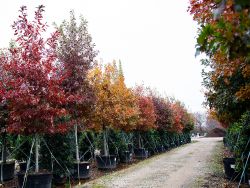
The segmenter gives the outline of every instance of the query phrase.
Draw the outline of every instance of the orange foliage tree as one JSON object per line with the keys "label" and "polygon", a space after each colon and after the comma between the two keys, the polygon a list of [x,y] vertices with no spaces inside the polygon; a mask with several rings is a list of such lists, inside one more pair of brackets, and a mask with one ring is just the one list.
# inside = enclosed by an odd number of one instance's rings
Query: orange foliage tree
{"label": "orange foliage tree", "polygon": [[90,73],[89,76],[90,81],[95,91],[96,97],[96,104],[91,119],[91,128],[97,131],[104,131],[104,151],[105,155],[108,155],[108,149],[109,148],[105,147],[106,143],[106,130],[110,128],[113,129],[117,129],[126,131],[130,131],[134,129],[137,123],[139,115],[138,109],[136,105],[136,98],[133,93],[132,90],[127,88],[124,82],[124,78],[120,65],[120,69],[118,69],[115,61],[111,64],[104,65],[104,70],[101,64],[97,64]]}
{"label": "orange foliage tree", "polygon": [[188,132],[192,130],[194,127],[194,116],[190,113],[189,113],[185,107],[180,101],[176,100],[176,102],[174,99],[171,106],[173,114],[173,122],[172,126],[170,130],[172,132],[180,133],[184,132]]}
{"label": "orange foliage tree", "polygon": [[174,132],[181,133],[184,127],[183,117],[184,113],[184,111],[182,106],[180,102],[178,101],[174,102],[173,102],[171,106],[173,114],[173,123],[171,128],[170,129],[171,132]]}

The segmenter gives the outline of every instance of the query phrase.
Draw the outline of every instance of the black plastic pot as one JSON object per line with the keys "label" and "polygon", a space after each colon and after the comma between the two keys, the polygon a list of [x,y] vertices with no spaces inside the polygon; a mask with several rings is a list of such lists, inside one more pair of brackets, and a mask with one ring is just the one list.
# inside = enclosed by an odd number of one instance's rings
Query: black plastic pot
{"label": "black plastic pot", "polygon": [[224,169],[225,171],[226,178],[230,179],[234,179],[236,176],[237,175],[234,168],[235,168],[235,158],[223,158]]}
{"label": "black plastic pot", "polygon": [[[25,182],[25,184],[24,188],[51,188],[52,176],[52,174],[48,172],[40,172],[38,173],[29,173]],[[20,172],[17,174],[18,178],[18,186],[21,187],[23,186],[25,172]]]}
{"label": "black plastic pot", "polygon": [[96,160],[98,169],[104,169],[102,170],[108,169],[112,169],[116,168],[117,161],[117,157],[114,155],[110,155],[106,156],[102,155],[103,156],[96,156]]}
{"label": "black plastic pot", "polygon": [[[5,163],[0,163],[0,176],[0,178],[2,174],[1,173],[2,172],[3,172],[3,181],[5,181],[10,180],[14,178],[15,166],[15,161],[9,161]],[[2,167],[2,171],[1,170]]]}
{"label": "black plastic pot", "polygon": [[147,150],[144,148],[136,148],[138,149],[134,149],[135,158],[139,159],[143,159],[148,158],[149,155],[148,150]]}
{"label": "black plastic pot", "polygon": [[80,162],[79,165],[79,178],[78,175],[78,164],[76,161],[74,164],[73,173],[74,174],[72,174],[75,179],[81,178],[79,179],[85,179],[90,178],[90,163],[88,162]]}
{"label": "black plastic pot", "polygon": [[123,163],[128,163],[132,162],[133,157],[132,152],[128,151],[125,151],[121,153],[120,157],[120,161]]}

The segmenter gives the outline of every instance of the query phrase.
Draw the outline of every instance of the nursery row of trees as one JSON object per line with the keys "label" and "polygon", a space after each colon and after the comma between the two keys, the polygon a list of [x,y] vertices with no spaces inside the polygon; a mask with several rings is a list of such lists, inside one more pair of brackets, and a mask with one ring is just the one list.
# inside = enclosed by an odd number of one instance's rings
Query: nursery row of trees
{"label": "nursery row of trees", "polygon": [[250,93],[250,19],[249,15],[250,9],[250,1],[240,0],[190,0],[189,12],[193,15],[194,20],[198,22],[199,25],[197,41],[197,53],[201,52],[206,54],[207,58],[202,60],[202,63],[205,67],[203,71],[203,83],[207,90],[205,91],[206,101],[211,110],[211,114],[215,117],[228,129],[227,140],[237,160],[237,171],[243,171],[249,162],[250,145],[249,143],[250,127],[249,121]]}
{"label": "nursery row of trees", "polygon": [[[78,177],[81,158],[79,150],[79,135],[82,139],[81,133],[94,135],[91,140],[94,144],[100,132],[103,138],[103,147],[102,152],[104,156],[109,156],[108,138],[108,131],[112,131],[119,135],[123,132],[128,135],[138,133],[139,137],[139,147],[142,147],[142,139],[139,135],[150,132],[159,136],[160,132],[170,135],[179,135],[177,141],[184,143],[184,138],[189,141],[189,132],[193,128],[194,118],[180,101],[160,96],[156,91],[140,86],[128,88],[125,83],[121,64],[115,62],[103,65],[95,61],[97,54],[94,43],[87,29],[87,21],[81,17],[79,25],[72,10],[70,14],[70,19],[57,26],[55,32],[51,33],[50,37],[46,38],[47,26],[43,20],[44,7],[40,6],[36,9],[34,20],[28,21],[26,6],[22,6],[20,11],[20,15],[13,25],[15,40],[11,42],[10,47],[1,50],[0,57],[0,117],[2,140],[3,163],[6,163],[6,151],[5,144],[9,134],[20,140],[27,140],[30,150],[24,152],[26,144],[19,142],[20,148],[24,148],[22,152],[26,153],[27,167],[29,167],[33,145],[35,149],[35,172],[39,173],[39,160],[43,154],[39,153],[41,143],[48,146],[52,143],[61,145],[65,148],[71,148],[72,144],[66,140],[72,140],[73,133],[76,149],[76,162],[78,166]],[[70,151],[67,155],[62,147],[57,156],[69,161]],[[54,150],[48,148],[51,156],[54,156],[54,161],[58,161],[53,154]],[[1,167],[1,176],[3,181],[3,167]],[[29,139],[32,134],[33,140]]]}

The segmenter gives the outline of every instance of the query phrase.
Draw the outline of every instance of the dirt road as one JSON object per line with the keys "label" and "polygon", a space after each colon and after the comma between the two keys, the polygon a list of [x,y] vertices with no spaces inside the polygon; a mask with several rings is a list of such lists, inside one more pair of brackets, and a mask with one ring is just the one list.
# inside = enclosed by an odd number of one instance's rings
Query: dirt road
{"label": "dirt road", "polygon": [[188,188],[199,187],[196,182],[198,177],[206,174],[208,162],[211,156],[212,151],[222,138],[199,138],[194,141],[194,143],[188,144],[165,153],[143,161],[127,169],[120,171],[114,173],[110,175],[104,176],[96,180],[92,181],[80,186],[82,188],[98,187],[100,188],[104,187],[111,188],[175,188]]}

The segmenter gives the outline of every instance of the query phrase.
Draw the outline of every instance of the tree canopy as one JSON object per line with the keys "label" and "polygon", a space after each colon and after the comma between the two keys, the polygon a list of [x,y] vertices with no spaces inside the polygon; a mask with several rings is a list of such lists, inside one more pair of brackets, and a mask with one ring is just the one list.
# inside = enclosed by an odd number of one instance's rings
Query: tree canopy
{"label": "tree canopy", "polygon": [[67,108],[71,116],[71,118],[74,122],[78,124],[82,124],[84,120],[89,114],[93,107],[95,102],[94,91],[90,84],[87,78],[88,73],[93,66],[94,62],[97,52],[94,48],[94,44],[90,35],[88,32],[87,22],[81,15],[79,24],[78,26],[73,10],[70,13],[70,21],[65,21],[57,28],[61,35],[58,38],[57,54],[61,65],[62,70],[65,75],[65,79],[62,83],[65,93],[68,95]]}
{"label": "tree canopy", "polygon": [[60,86],[64,79],[64,77],[61,73],[57,62],[56,47],[56,41],[59,34],[57,31],[53,32],[49,38],[45,39],[42,34],[46,32],[47,27],[45,23],[43,23],[43,6],[38,7],[35,13],[35,17],[33,21],[28,21],[26,7],[22,6],[20,11],[20,15],[13,25],[14,34],[16,39],[14,46],[4,51],[1,55],[0,59],[3,72],[6,76],[2,78],[0,86],[1,88],[1,98],[8,102],[9,119],[8,120],[8,131],[17,133],[28,134],[63,132],[68,128],[67,122],[61,123],[59,119],[68,114],[63,105],[66,105],[67,98]]}
{"label": "tree canopy", "polygon": [[204,52],[208,58],[201,61],[206,68],[203,72],[204,84],[207,90],[205,94],[207,100],[207,104],[218,118],[226,127],[231,122],[237,121],[245,111],[249,110],[250,88],[250,29],[250,20],[249,16],[250,6],[250,1],[232,0],[190,0],[190,4],[189,11],[200,26],[197,39],[197,53]]}
{"label": "tree canopy", "polygon": [[106,127],[128,131],[133,130],[138,118],[138,110],[136,104],[136,98],[133,93],[131,89],[127,88],[124,82],[124,77],[122,73],[122,70],[117,68],[116,61],[108,64],[103,67],[99,64],[96,65],[90,73],[90,81],[95,91],[97,101],[95,107],[93,114],[91,118],[92,126],[95,130],[101,130]]}

